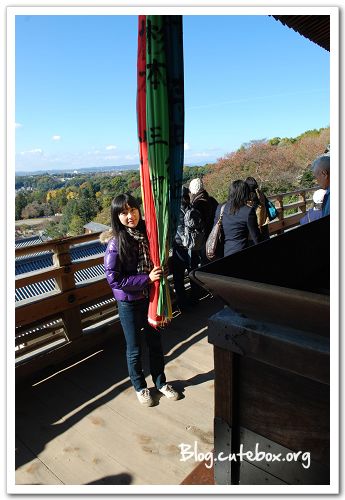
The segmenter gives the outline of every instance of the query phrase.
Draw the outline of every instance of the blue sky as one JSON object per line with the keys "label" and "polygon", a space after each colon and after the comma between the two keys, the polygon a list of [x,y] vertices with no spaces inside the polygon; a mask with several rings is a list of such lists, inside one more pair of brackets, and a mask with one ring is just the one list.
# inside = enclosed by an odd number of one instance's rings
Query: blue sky
{"label": "blue sky", "polygon": [[[16,144],[16,170],[60,169],[131,164],[138,164],[138,153],[136,114],[137,16],[55,15],[17,15],[16,20],[15,54]],[[267,15],[228,15],[218,16],[184,15],[183,20],[184,36],[185,106],[185,164],[202,164],[213,161],[252,140],[276,137],[294,137],[309,129],[327,127],[330,123],[329,93],[330,89],[329,53]]]}

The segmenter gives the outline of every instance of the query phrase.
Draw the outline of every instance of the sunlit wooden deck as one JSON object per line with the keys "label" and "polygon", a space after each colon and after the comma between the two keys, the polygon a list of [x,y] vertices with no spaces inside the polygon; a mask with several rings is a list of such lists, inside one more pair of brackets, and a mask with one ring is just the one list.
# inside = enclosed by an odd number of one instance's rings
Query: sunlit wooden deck
{"label": "sunlit wooden deck", "polygon": [[[128,379],[122,335],[118,333],[111,339],[80,360],[65,363],[59,371],[29,387],[16,389],[16,485],[88,485],[92,484],[151,485],[179,485],[198,464],[192,459],[182,463],[178,444],[183,443],[193,445],[195,441],[200,452],[210,451],[213,447],[214,390],[213,349],[207,340],[207,318],[222,308],[222,304],[214,298],[205,298],[191,312],[177,315],[163,336],[167,378],[182,394],[182,399],[172,402],[155,392],[156,406],[148,408],[140,406]],[[152,388],[152,380],[147,376],[148,386]]]}

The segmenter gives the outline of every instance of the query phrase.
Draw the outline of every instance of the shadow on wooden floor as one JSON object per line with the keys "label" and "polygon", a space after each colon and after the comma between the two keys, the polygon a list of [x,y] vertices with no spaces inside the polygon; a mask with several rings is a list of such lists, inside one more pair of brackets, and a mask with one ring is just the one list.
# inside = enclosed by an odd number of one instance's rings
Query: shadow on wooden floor
{"label": "shadow on wooden floor", "polygon": [[[18,446],[18,450],[27,447],[30,453],[19,451],[16,457],[16,469],[40,453],[51,440],[61,435],[97,408],[112,400],[124,391],[131,388],[127,370],[123,335],[118,334],[112,339],[85,355],[51,370],[47,370],[25,385],[21,384],[16,387],[16,419],[15,428],[17,441],[24,446]],[[193,311],[178,315],[163,332],[163,345],[167,364],[183,356],[190,346],[205,338],[207,334],[207,318],[223,307],[215,298],[207,298],[198,304]],[[182,394],[186,387],[200,384],[213,378],[213,370],[206,373],[198,373],[186,380],[170,380]],[[102,484],[130,484],[131,478],[126,473],[101,479]],[[147,362],[143,362],[144,371],[147,376]]]}

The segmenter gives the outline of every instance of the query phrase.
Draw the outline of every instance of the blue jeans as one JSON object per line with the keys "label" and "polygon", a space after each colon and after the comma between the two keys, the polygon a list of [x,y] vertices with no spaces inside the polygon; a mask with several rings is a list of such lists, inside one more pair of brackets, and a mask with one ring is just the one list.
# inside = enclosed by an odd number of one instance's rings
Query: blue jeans
{"label": "blue jeans", "polygon": [[147,319],[149,299],[141,299],[132,301],[118,301],[118,311],[126,342],[126,354],[128,370],[130,378],[135,390],[139,391],[147,386],[141,363],[141,335],[144,335],[149,351],[149,360],[150,372],[153,382],[158,390],[167,383],[164,372],[164,358],[161,340],[161,332],[150,326]]}

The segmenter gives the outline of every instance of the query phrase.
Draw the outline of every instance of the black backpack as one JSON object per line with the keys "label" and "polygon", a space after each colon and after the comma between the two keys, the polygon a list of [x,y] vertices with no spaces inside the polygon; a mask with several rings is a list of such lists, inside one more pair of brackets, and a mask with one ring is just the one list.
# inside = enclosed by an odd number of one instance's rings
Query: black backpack
{"label": "black backpack", "polygon": [[201,214],[199,210],[192,206],[185,211],[184,220],[184,228],[185,226],[184,234],[182,240],[183,245],[187,248],[191,250],[200,250],[205,242],[205,228],[203,219]]}

